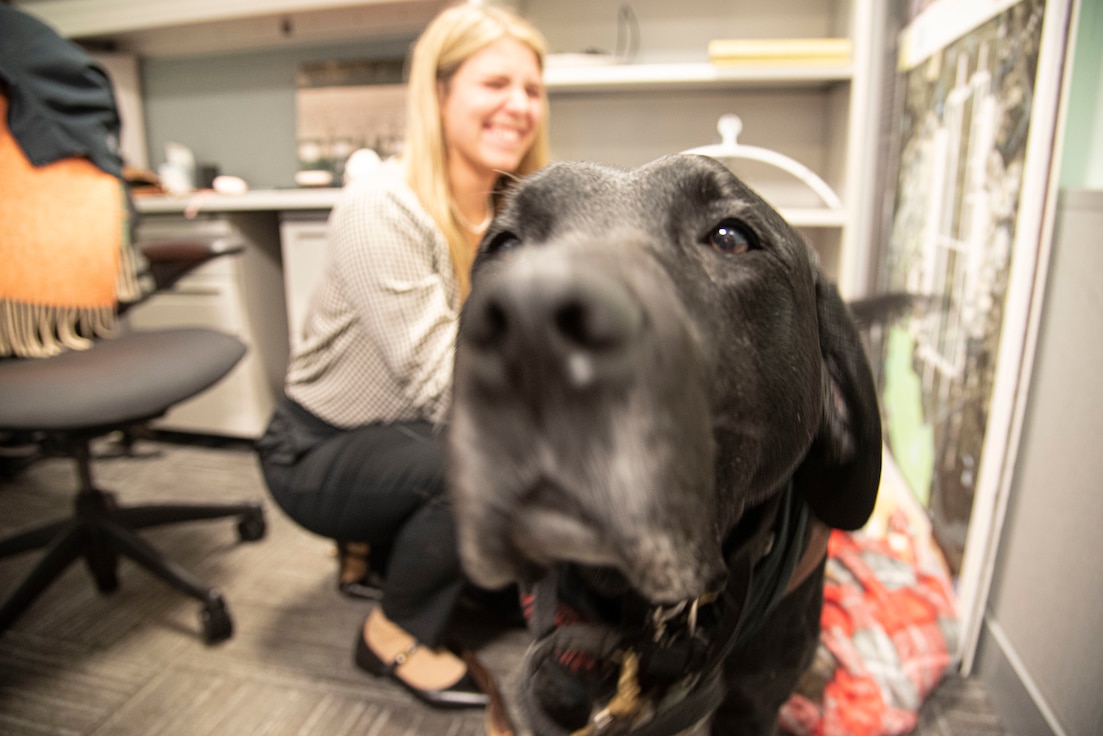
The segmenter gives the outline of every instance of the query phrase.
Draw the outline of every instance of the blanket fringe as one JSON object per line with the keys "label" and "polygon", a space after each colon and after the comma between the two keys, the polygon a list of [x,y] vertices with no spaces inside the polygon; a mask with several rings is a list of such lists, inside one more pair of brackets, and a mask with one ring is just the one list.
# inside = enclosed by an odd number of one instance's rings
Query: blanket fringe
{"label": "blanket fringe", "polygon": [[123,193],[122,200],[124,215],[122,226],[122,235],[119,252],[120,262],[116,280],[116,297],[119,302],[126,303],[135,302],[145,295],[146,291],[141,282],[141,275],[146,269],[142,259],[132,241],[129,221],[130,215],[125,192],[125,185],[121,185]]}
{"label": "blanket fringe", "polygon": [[70,349],[83,350],[92,346],[94,338],[114,336],[116,327],[116,311],[114,306],[88,307],[71,307],[21,303],[0,299],[0,357],[40,358],[53,356]]}

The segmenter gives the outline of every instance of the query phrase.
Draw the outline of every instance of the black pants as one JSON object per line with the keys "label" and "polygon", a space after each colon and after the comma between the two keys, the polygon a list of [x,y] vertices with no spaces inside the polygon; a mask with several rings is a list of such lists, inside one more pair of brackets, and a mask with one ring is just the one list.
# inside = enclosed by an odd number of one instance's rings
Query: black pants
{"label": "black pants", "polygon": [[264,436],[256,443],[263,473],[272,497],[293,520],[314,533],[342,541],[363,542],[389,551],[382,605],[386,616],[428,646],[439,646],[465,581],[459,564],[454,521],[445,491],[444,444],[428,422],[369,425],[347,430],[332,427],[285,397],[276,410]]}

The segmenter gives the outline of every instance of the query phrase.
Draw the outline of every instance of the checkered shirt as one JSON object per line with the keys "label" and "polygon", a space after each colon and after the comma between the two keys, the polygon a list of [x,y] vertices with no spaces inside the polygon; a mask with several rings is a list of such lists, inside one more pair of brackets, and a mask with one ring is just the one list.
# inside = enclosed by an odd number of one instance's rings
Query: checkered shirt
{"label": "checkered shirt", "polygon": [[314,294],[305,321],[302,340],[291,356],[285,389],[288,396],[326,422],[344,428],[379,422],[426,420],[440,423],[445,415],[449,399],[460,300],[446,241],[396,167],[388,164],[367,178],[349,185],[334,208],[329,221],[327,263],[324,278]]}

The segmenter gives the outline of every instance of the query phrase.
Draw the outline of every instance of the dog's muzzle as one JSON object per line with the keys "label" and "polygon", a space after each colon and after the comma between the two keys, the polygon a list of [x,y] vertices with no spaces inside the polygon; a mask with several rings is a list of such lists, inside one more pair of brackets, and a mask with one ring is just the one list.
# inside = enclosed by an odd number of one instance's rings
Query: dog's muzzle
{"label": "dog's muzzle", "polygon": [[[562,615],[555,577],[543,581],[526,601],[526,615],[537,640],[525,657],[521,694],[524,713],[538,736],[654,736],[683,732],[713,712],[723,699],[722,666],[730,652],[754,633],[786,593],[804,553],[809,552],[822,561],[823,549],[809,550],[804,543],[809,519],[806,506],[794,497],[791,486],[748,513],[736,531],[736,538],[755,541],[734,546],[728,558],[729,576],[723,590],[671,605],[648,604],[629,595],[616,596],[624,603],[617,623],[590,621],[574,614]],[[540,663],[550,657],[568,668],[581,660],[594,668],[616,668],[616,686],[597,700],[585,725],[568,730],[545,707],[535,689]],[[577,584],[567,586],[577,594]]]}
{"label": "dog's muzzle", "polygon": [[[737,628],[739,608],[718,605],[719,594],[710,594],[672,605],[641,605],[618,626],[578,618],[569,608],[565,615],[555,597],[555,579],[544,580],[526,600],[526,614],[536,639],[523,662],[520,697],[526,720],[536,736],[642,736],[677,733],[694,725],[719,705],[722,692],[716,658]],[[585,725],[566,727],[553,713],[545,710],[538,691],[538,671],[550,658],[569,670],[584,671],[594,683],[605,681],[606,695],[598,695]]]}
{"label": "dog's muzzle", "polygon": [[618,568],[635,588],[654,601],[672,602],[700,596],[724,576],[720,546],[722,531],[713,490],[714,451],[704,370],[669,278],[637,247],[558,244],[527,247],[487,265],[465,306],[457,352],[451,438],[452,481],[465,568],[475,581],[492,588],[515,580],[528,581],[560,561]]}

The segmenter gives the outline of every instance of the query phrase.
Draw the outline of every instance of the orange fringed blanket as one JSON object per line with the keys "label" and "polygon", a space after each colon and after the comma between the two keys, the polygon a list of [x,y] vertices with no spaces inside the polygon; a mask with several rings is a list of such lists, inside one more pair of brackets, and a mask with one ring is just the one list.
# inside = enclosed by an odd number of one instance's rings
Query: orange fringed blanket
{"label": "orange fringed blanket", "polygon": [[7,100],[0,95],[0,356],[43,357],[90,346],[92,337],[110,335],[114,328],[117,302],[138,296],[134,259],[127,235],[127,209],[121,181],[82,158],[69,158],[37,169],[30,163],[7,129]]}

